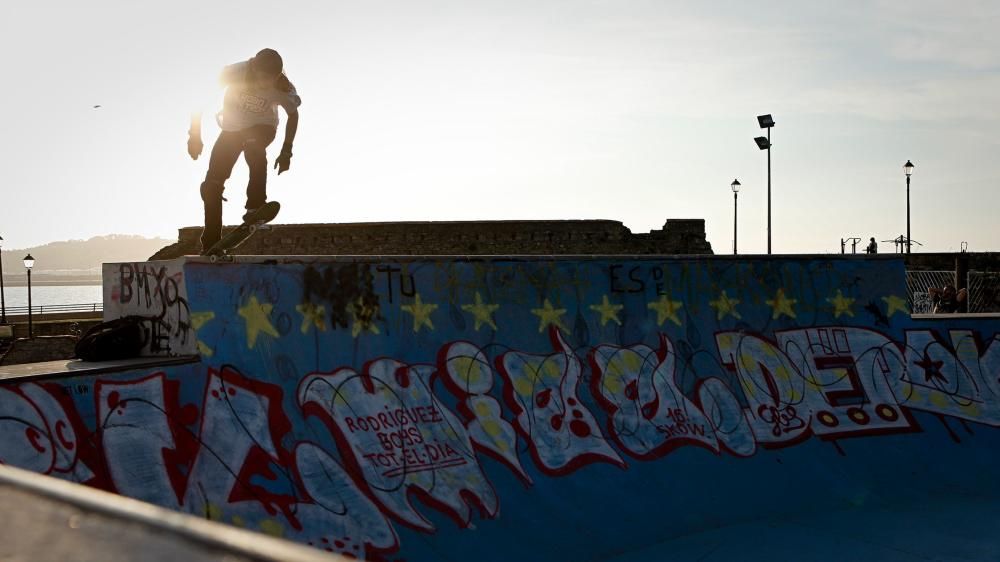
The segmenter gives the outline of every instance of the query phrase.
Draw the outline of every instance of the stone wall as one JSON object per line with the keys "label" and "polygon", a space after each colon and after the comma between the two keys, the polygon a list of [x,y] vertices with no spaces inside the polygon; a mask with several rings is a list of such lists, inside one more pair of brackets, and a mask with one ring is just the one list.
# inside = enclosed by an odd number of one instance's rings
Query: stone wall
{"label": "stone wall", "polygon": [[42,336],[29,339],[25,338],[15,340],[12,344],[0,357],[0,365],[7,365],[42,362],[66,359],[72,359],[75,354],[75,345],[78,338],[67,335],[61,336]]}
{"label": "stone wall", "polygon": [[[238,253],[245,255],[557,255],[590,254],[626,255],[641,254],[713,254],[711,246],[705,238],[704,219],[668,219],[663,228],[646,233],[633,233],[619,221],[602,220],[417,222],[274,225],[260,231],[240,248]],[[201,227],[186,227],[179,230],[179,242],[158,251],[149,259],[166,259],[199,253]]]}

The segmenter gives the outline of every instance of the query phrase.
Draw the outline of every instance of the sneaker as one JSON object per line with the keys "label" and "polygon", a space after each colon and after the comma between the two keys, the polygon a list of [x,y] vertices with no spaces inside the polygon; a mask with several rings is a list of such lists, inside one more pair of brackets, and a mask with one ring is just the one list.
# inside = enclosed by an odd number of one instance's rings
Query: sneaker
{"label": "sneaker", "polygon": [[244,223],[248,222],[254,217],[255,217],[258,212],[264,205],[260,205],[260,206],[248,209],[246,211],[242,218]]}

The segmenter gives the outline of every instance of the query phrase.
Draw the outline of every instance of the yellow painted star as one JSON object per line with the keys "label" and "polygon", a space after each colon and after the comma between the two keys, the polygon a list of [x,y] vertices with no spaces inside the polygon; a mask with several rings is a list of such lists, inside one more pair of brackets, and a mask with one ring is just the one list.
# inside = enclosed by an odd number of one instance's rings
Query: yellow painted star
{"label": "yellow painted star", "polygon": [[590,305],[589,309],[600,314],[600,320],[601,326],[605,326],[608,321],[612,321],[619,325],[623,324],[618,317],[618,313],[625,305],[609,303],[608,295],[604,294],[600,305]]}
{"label": "yellow painted star", "polygon": [[374,320],[377,314],[369,314],[367,318],[359,318],[356,307],[357,305],[350,307],[350,313],[353,319],[352,326],[352,337],[357,338],[362,331],[365,330],[377,335],[381,333]]}
{"label": "yellow painted star", "polygon": [[255,295],[252,295],[245,305],[239,308],[238,314],[245,319],[248,344],[249,349],[254,349],[259,334],[264,333],[278,338],[279,334],[270,322],[269,317],[273,305],[269,303],[260,304]]}
{"label": "yellow painted star", "polygon": [[855,300],[855,299],[843,296],[842,292],[839,288],[835,297],[826,299],[828,303],[832,304],[834,308],[834,317],[838,318],[843,314],[853,317],[854,315],[851,307]]}
{"label": "yellow painted star", "polygon": [[681,321],[676,312],[683,306],[683,302],[671,300],[667,295],[662,295],[657,301],[648,303],[646,307],[657,312],[657,324],[661,325],[668,319],[680,327]]}
{"label": "yellow painted star", "polygon": [[887,309],[886,316],[889,317],[893,316],[896,312],[900,312],[904,314],[908,314],[907,304],[906,300],[895,295],[891,295],[887,297],[882,297],[882,299],[887,305]]}
{"label": "yellow painted star", "polygon": [[303,316],[300,330],[304,335],[308,332],[310,325],[321,331],[326,331],[325,313],[325,306],[309,302],[295,306],[296,310]]}
{"label": "yellow painted star", "polygon": [[192,326],[196,331],[207,323],[215,318],[215,311],[207,311],[205,312],[192,312],[190,317]]}
{"label": "yellow painted star", "polygon": [[434,328],[431,318],[432,312],[438,308],[438,304],[427,303],[423,303],[420,294],[417,293],[411,305],[402,305],[400,308],[404,311],[411,313],[414,317],[413,322],[413,331],[417,333],[424,324],[430,329],[433,330]]}
{"label": "yellow painted star", "polygon": [[[214,311],[207,311],[205,312],[195,312],[191,314],[191,326],[197,331],[207,323],[215,318],[215,314]],[[214,350],[200,339],[196,340],[196,346],[200,354],[206,357],[210,357],[214,355]]]}
{"label": "yellow painted star", "polygon": [[783,288],[778,288],[776,293],[774,299],[765,301],[766,304],[772,307],[773,311],[772,315],[772,319],[777,319],[783,314],[792,318],[796,317],[793,307],[797,302],[797,299],[789,299],[785,294]]}
{"label": "yellow painted star", "polygon": [[717,313],[717,320],[721,321],[723,319],[728,315],[732,315],[735,319],[741,319],[741,314],[736,310],[736,306],[742,301],[738,299],[728,297],[727,293],[724,289],[717,300],[709,301],[710,306],[716,309]]}
{"label": "yellow painted star", "polygon": [[484,323],[488,325],[494,330],[497,330],[497,327],[493,320],[492,315],[499,307],[500,305],[484,303],[478,290],[475,294],[475,302],[472,304],[461,305],[461,309],[473,315],[475,324],[474,329],[478,331]]}
{"label": "yellow painted star", "polygon": [[531,313],[539,317],[540,321],[539,328],[539,332],[543,332],[548,325],[554,325],[559,328],[566,330],[560,317],[566,313],[566,309],[554,309],[550,301],[545,298],[542,308],[531,309]]}
{"label": "yellow painted star", "polygon": [[199,339],[196,343],[196,346],[200,354],[206,357],[212,357],[214,354],[214,350],[209,346]]}

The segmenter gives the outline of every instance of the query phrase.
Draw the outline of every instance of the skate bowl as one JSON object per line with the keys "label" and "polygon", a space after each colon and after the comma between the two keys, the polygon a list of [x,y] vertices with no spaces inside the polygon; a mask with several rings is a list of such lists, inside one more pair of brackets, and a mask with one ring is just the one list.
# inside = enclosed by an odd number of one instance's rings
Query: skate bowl
{"label": "skate bowl", "polygon": [[346,257],[244,257],[225,264],[194,258],[104,265],[105,317],[142,316],[147,337],[143,358],[104,366],[75,363],[0,371],[0,459],[3,463],[356,558],[399,560],[835,560],[990,560],[1000,551],[1000,430],[1000,318],[981,316],[912,317],[908,311],[902,259],[890,257]]}

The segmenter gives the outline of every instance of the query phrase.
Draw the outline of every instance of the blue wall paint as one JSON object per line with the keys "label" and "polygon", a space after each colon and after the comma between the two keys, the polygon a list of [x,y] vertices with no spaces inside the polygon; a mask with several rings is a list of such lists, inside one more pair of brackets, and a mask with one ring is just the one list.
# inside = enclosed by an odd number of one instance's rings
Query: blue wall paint
{"label": "blue wall paint", "polygon": [[[14,464],[348,554],[413,559],[470,558],[603,559],[702,530],[768,517],[923,502],[942,497],[993,497],[1000,403],[1000,344],[994,345],[999,322],[989,319],[912,321],[905,307],[902,260],[786,259],[489,260],[417,259],[398,262],[324,259],[309,263],[177,264],[169,266],[181,292],[169,298],[172,313],[155,315],[166,347],[200,349],[201,364],[94,377],[64,377],[48,383],[6,384],[0,400],[7,421],[0,459]],[[141,290],[132,273],[118,299]],[[120,265],[121,271],[164,267],[155,263]]]}

